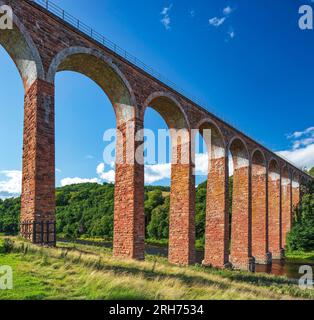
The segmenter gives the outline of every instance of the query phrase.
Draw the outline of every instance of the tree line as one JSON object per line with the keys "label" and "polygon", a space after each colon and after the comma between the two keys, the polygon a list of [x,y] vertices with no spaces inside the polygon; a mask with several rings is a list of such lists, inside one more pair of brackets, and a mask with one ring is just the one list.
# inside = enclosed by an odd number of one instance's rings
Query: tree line
{"label": "tree line", "polygon": [[[67,186],[56,189],[56,202],[57,234],[61,237],[73,238],[86,237],[101,237],[110,241],[113,237],[114,205],[114,184],[105,184],[102,185],[90,183]],[[170,187],[163,187],[147,186],[145,189],[145,202],[146,238],[154,240],[167,240],[169,236],[169,223],[170,191]],[[296,250],[314,250],[314,186],[310,186],[309,191],[303,198],[300,205],[296,210],[294,227],[288,236],[288,244],[291,249]],[[0,232],[8,234],[17,234],[19,229],[20,202],[20,198],[0,200]],[[207,184],[205,181],[196,188],[196,209],[195,216],[196,238],[203,245],[204,240],[206,217],[206,202]],[[231,176],[229,183],[230,184],[229,193],[230,207],[229,214],[232,215],[232,186],[233,180]],[[310,172],[314,177],[314,167]]]}

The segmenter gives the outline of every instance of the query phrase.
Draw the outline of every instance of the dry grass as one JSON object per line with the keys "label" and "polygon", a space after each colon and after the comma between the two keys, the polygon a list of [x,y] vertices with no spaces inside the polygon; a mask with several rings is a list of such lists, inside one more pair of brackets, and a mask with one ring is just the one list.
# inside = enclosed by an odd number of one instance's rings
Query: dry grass
{"label": "dry grass", "polygon": [[26,243],[20,239],[14,238],[14,249],[12,254],[0,255],[0,264],[9,264],[14,268],[15,290],[0,292],[0,299],[153,299],[162,300],[185,299],[189,300],[210,299],[276,299],[314,299],[314,291],[304,291],[287,279],[261,274],[252,274],[244,272],[211,269],[198,266],[194,267],[179,267],[171,265],[165,259],[148,256],[146,262],[139,262],[131,260],[121,260],[113,258],[109,249],[73,244],[59,243],[57,248],[48,249],[35,246]]}

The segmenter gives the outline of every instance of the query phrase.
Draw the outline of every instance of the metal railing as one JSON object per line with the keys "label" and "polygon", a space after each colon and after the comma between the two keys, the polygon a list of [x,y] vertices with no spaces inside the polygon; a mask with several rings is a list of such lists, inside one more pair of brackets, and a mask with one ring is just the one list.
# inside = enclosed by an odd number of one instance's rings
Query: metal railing
{"label": "metal railing", "polygon": [[[239,128],[240,126],[235,124],[224,116],[220,114],[204,101],[195,96],[183,89],[154,69],[146,64],[112,41],[64,10],[49,0],[30,0],[35,3],[36,3],[64,21],[69,24],[74,28],[83,33],[101,45],[105,47],[145,72],[180,94],[202,108],[208,111],[218,118],[222,120],[227,124],[234,128]],[[297,166],[283,156],[277,156],[283,159],[294,167],[299,168]],[[246,131],[242,129],[237,129],[248,137],[253,136],[246,133]],[[263,146],[264,143],[258,139],[254,138],[254,140]]]}

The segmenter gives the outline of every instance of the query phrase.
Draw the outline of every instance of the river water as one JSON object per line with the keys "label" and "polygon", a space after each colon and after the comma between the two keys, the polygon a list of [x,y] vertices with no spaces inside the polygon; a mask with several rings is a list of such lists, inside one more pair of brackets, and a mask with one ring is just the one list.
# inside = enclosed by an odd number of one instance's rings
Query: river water
{"label": "river water", "polygon": [[[278,276],[285,276],[291,279],[298,279],[303,275],[299,273],[300,267],[306,265],[311,266],[314,271],[314,261],[309,262],[305,261],[295,262],[297,261],[274,260],[272,265],[256,265],[256,273],[263,273],[272,274]],[[159,256],[164,257],[168,257],[168,248],[159,246],[147,245],[145,249],[146,254]],[[76,240],[75,242],[82,244],[98,246],[112,248],[112,243],[106,242],[96,242],[84,240]],[[196,252],[196,263],[201,264],[204,258],[204,251],[198,250]],[[65,241],[63,238],[61,241]]]}

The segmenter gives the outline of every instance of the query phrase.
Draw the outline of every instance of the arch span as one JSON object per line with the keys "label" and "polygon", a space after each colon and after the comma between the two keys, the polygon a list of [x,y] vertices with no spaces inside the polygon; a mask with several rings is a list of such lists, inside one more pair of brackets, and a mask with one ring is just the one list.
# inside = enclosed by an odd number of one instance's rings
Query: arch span
{"label": "arch span", "polygon": [[130,84],[126,78],[120,70],[109,57],[95,49],[80,47],[71,47],[65,49],[57,54],[51,62],[47,76],[47,81],[53,84],[54,82],[56,73],[60,71],[71,71],[80,73],[88,77],[98,84],[107,95],[111,102],[116,113],[118,126],[135,118],[136,99]]}
{"label": "arch span", "polygon": [[225,141],[221,131],[217,125],[210,119],[204,119],[197,127],[200,133],[203,137],[207,148],[208,158],[208,176],[207,185],[206,208],[205,241],[205,250],[204,265],[211,265],[215,267],[223,267],[229,262],[229,227],[228,204],[228,194],[227,190],[228,180],[228,170]]}
{"label": "arch span", "polygon": [[142,116],[143,118],[148,107],[152,108],[161,115],[170,130],[172,149],[170,207],[169,230],[169,262],[181,265],[193,264],[195,261],[195,219],[194,215],[195,209],[195,178],[193,174],[193,165],[191,153],[191,135],[189,123],[182,107],[177,100],[170,95],[164,92],[155,92],[148,97],[144,103]]}
{"label": "arch span", "polygon": [[[29,89],[36,79],[45,80],[45,75],[44,70],[41,58],[37,49],[31,37],[24,26],[20,21],[18,17],[13,13],[13,30],[0,28],[0,43],[5,49],[11,57],[18,69],[24,84],[24,90],[26,91]],[[0,6],[6,5],[5,1],[0,1]]]}

